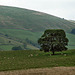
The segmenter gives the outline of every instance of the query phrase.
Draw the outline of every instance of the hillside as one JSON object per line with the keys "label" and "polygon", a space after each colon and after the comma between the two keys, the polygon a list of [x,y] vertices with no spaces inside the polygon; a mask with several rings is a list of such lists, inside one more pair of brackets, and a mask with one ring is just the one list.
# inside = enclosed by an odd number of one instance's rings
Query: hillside
{"label": "hillside", "polygon": [[[23,44],[24,42],[27,46],[26,49],[36,49],[38,46],[37,41],[40,36],[41,36],[44,31],[44,30],[49,29],[63,29],[68,33],[68,37],[71,35],[69,34],[72,30],[73,29],[75,28],[75,23],[68,21],[62,18],[57,17],[44,13],[31,10],[19,8],[13,7],[4,6],[0,6],[0,49],[3,50],[1,49],[5,50],[7,46],[7,50],[8,48],[10,51],[13,46],[17,45],[21,45],[23,48]],[[74,41],[75,42],[74,38],[69,40],[74,40],[70,42],[72,42],[72,46],[74,47],[75,45]],[[75,35],[72,36],[75,37]],[[11,43],[8,42],[11,41]],[[8,47],[12,47],[10,48]],[[71,46],[70,48],[72,48]]]}
{"label": "hillside", "polygon": [[68,32],[70,32],[71,29],[75,27],[75,23],[72,23],[68,21],[54,16],[50,15],[40,12],[29,10],[20,8],[12,7],[8,7],[0,6],[0,28],[4,28],[2,29],[6,28],[4,29],[8,28],[12,28],[10,29],[14,28],[28,30],[36,31],[40,31],[44,30],[48,28],[59,28],[63,29]]}
{"label": "hillside", "polygon": [[75,23],[75,20],[68,20],[71,22]]}

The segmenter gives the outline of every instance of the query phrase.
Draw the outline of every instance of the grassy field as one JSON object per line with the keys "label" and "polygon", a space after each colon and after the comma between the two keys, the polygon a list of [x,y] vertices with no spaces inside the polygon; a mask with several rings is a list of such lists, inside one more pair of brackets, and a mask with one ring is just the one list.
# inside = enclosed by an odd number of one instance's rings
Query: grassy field
{"label": "grassy field", "polygon": [[27,30],[15,29],[0,29],[0,33],[4,34],[4,35],[8,34],[8,38],[9,36],[14,39],[19,38],[17,39],[24,40],[24,42],[26,38],[27,40],[27,38],[34,42],[36,42],[43,32],[31,32]]}
{"label": "grassy field", "polygon": [[[23,46],[23,43],[26,43],[27,44],[27,48],[30,49],[37,49],[37,47],[28,42],[27,39],[34,43],[35,45],[37,42],[38,38],[40,38],[40,37],[43,32],[34,32],[34,33],[27,30],[13,29],[0,29],[0,33],[4,35],[0,35],[0,45],[1,43],[0,48],[3,50],[7,50],[6,44],[8,46],[8,50],[11,50],[13,46],[18,45]],[[10,47],[9,49],[9,45],[12,45],[11,49]],[[7,34],[9,36],[4,36]],[[8,42],[11,41],[11,43]]]}
{"label": "grassy field", "polygon": [[75,67],[75,48],[74,50],[70,50],[63,52],[62,56],[60,52],[56,52],[56,55],[52,56],[54,55],[51,55],[51,53],[45,53],[38,50],[26,50],[12,51],[0,51],[0,71],[16,70],[26,69],[37,68],[43,68],[58,67],[62,67],[60,66],[69,67]]}
{"label": "grassy field", "polygon": [[73,34],[68,33],[66,34],[68,39],[69,39],[68,45],[68,49],[75,49],[75,35]]}

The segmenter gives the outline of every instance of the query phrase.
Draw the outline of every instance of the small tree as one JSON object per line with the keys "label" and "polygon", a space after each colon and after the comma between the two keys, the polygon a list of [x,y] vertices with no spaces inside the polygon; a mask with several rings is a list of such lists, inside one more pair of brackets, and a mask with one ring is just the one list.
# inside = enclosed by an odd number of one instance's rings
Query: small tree
{"label": "small tree", "polygon": [[13,47],[12,46],[12,50],[22,50],[24,49],[20,46],[15,47],[17,46]]}
{"label": "small tree", "polygon": [[65,30],[59,29],[49,29],[48,31],[47,29],[41,37],[40,39],[39,37],[38,43],[40,44],[41,48],[40,50],[44,50],[44,52],[47,52],[52,51],[53,55],[55,54],[55,51],[59,51],[66,50],[68,49],[64,46],[68,45],[68,38],[67,40],[66,35],[64,31]]}

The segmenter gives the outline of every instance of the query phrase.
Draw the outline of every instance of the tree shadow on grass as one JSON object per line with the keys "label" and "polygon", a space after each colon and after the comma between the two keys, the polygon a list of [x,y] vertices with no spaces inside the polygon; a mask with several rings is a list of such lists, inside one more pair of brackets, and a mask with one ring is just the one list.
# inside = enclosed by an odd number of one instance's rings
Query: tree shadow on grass
{"label": "tree shadow on grass", "polygon": [[74,50],[70,50],[59,52],[55,52],[55,55],[52,54],[52,52],[43,53],[45,54],[42,56],[62,56],[60,55],[66,56],[75,55],[75,48]]}
{"label": "tree shadow on grass", "polygon": [[67,52],[63,53],[56,53],[53,55],[52,53],[48,54],[50,53],[46,54],[44,55],[46,56],[55,56],[64,55],[65,56],[69,54],[70,53],[65,53]]}

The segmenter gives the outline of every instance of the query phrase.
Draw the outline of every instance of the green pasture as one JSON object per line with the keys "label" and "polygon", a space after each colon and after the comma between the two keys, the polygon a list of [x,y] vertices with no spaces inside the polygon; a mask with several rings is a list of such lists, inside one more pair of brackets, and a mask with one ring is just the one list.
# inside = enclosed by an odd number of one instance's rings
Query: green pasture
{"label": "green pasture", "polygon": [[10,37],[14,39],[19,39],[23,40],[28,39],[34,42],[36,42],[43,32],[32,32],[28,30],[16,29],[0,29],[0,33],[4,34],[5,36],[7,33],[8,37]]}
{"label": "green pasture", "polygon": [[56,67],[63,66],[68,67],[75,66],[75,49],[73,50],[63,51],[62,53],[64,54],[61,54],[61,52],[56,52],[55,54],[57,55],[50,55],[53,53],[49,52],[51,53],[45,53],[38,50],[25,50],[11,51],[0,51],[0,71],[13,70],[17,70],[21,69],[19,70],[23,69],[38,68],[45,68]]}

